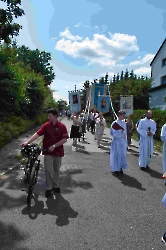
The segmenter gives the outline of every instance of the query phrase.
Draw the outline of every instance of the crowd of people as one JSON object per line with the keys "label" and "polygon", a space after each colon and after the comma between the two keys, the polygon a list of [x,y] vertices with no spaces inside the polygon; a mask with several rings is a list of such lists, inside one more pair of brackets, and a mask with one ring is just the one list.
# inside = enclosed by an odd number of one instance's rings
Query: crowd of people
{"label": "crowd of people", "polygon": [[94,138],[97,142],[98,147],[100,148],[100,143],[102,139],[104,133],[104,129],[106,126],[106,121],[102,113],[98,113],[95,108],[93,111],[89,112],[87,111],[89,110],[84,110],[80,113],[76,113],[72,114],[71,119],[73,122],[71,129],[70,136],[73,140],[73,145],[76,145],[77,143],[77,139],[79,142],[82,137],[83,141],[85,140],[85,133],[90,129],[92,134],[94,134]]}
{"label": "crowd of people", "polygon": [[[64,150],[63,146],[69,137],[66,126],[58,120],[58,113],[56,109],[48,109],[48,122],[42,125],[40,129],[26,142],[22,143],[21,146],[24,146],[36,140],[39,136],[43,136],[43,149],[48,149],[47,153],[43,151],[46,177],[46,190],[45,195],[47,199],[53,191],[55,193],[60,193],[59,182],[59,172],[64,154]],[[111,124],[110,135],[113,137],[110,149],[110,168],[114,176],[123,176],[123,171],[128,168],[127,157],[127,150],[131,144],[131,139],[134,128],[134,124],[129,116],[126,120],[126,115],[124,111],[120,110],[117,115],[117,119]],[[84,136],[87,130],[91,129],[91,133],[94,134],[94,138],[97,142],[97,145],[100,149],[100,146],[106,125],[106,121],[102,113],[98,113],[96,109],[95,109],[90,112],[88,110],[84,110],[80,113],[73,113],[69,110],[63,114],[67,116],[69,120],[72,119],[72,125],[70,133],[70,138],[72,138],[74,146],[81,138],[85,140]],[[154,146],[153,137],[156,132],[156,122],[152,118],[152,111],[148,110],[135,125],[138,134],[139,144],[139,168],[144,171],[151,168],[149,166],[152,160]],[[161,130],[161,140],[163,143],[163,173],[165,177],[164,181],[166,186],[166,124],[164,124]],[[166,232],[162,238],[162,241],[166,243]],[[166,207],[166,194],[162,200]]]}

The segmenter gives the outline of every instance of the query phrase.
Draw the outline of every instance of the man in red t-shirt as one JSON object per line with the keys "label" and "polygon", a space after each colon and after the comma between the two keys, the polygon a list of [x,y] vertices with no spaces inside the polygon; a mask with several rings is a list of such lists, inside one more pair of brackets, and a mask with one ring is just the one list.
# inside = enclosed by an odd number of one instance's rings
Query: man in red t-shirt
{"label": "man in red t-shirt", "polygon": [[56,109],[49,109],[47,112],[49,121],[42,125],[40,129],[26,142],[21,144],[21,146],[23,146],[31,143],[39,137],[44,135],[43,142],[43,149],[47,149],[50,151],[48,152],[43,152],[44,157],[44,161],[46,178],[46,191],[45,195],[47,199],[51,194],[53,190],[55,193],[59,193],[60,189],[58,185],[59,177],[59,170],[61,166],[62,158],[64,155],[64,151],[63,144],[67,142],[67,140],[69,137],[68,132],[66,126],[57,119],[58,115],[58,113]]}

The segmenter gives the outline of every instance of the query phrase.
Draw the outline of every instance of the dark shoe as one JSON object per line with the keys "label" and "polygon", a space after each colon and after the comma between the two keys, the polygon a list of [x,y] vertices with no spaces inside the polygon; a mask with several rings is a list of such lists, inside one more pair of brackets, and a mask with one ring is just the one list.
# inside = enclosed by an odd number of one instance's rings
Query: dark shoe
{"label": "dark shoe", "polygon": [[144,171],[147,169],[143,167],[139,168]]}
{"label": "dark shoe", "polygon": [[123,170],[121,168],[121,171],[118,172],[122,175],[123,175]]}
{"label": "dark shoe", "polygon": [[46,190],[45,195],[46,198],[50,197],[52,193],[52,189],[50,190]]}
{"label": "dark shoe", "polygon": [[53,187],[53,192],[56,193],[60,193],[60,188],[58,187]]}
{"label": "dark shoe", "polygon": [[119,176],[119,172],[117,171],[116,171],[112,173],[116,176]]}

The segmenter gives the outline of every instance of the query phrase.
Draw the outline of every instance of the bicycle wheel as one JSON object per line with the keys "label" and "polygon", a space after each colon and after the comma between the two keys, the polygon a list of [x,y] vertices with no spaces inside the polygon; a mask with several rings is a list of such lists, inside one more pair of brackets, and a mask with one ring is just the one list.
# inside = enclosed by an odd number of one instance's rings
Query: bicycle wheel
{"label": "bicycle wheel", "polygon": [[27,205],[30,205],[32,195],[34,184],[35,186],[35,178],[36,166],[34,165],[33,164],[30,177],[28,190],[27,201]]}

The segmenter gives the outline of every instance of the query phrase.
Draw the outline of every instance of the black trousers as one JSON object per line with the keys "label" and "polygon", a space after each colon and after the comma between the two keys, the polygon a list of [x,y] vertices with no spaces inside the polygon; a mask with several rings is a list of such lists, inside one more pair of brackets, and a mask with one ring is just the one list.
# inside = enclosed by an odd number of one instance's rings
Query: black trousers
{"label": "black trousers", "polygon": [[91,132],[95,132],[95,121],[93,119],[91,122]]}

